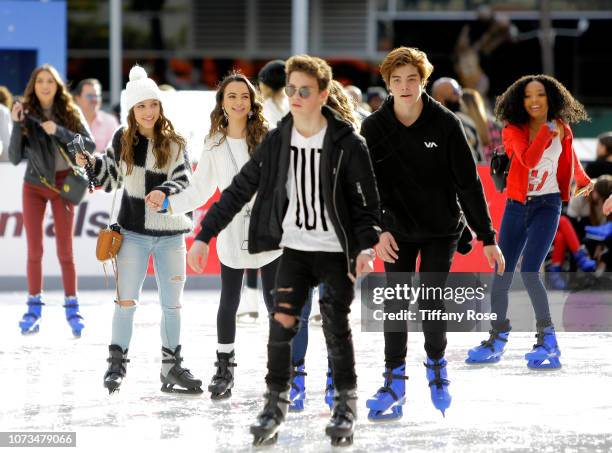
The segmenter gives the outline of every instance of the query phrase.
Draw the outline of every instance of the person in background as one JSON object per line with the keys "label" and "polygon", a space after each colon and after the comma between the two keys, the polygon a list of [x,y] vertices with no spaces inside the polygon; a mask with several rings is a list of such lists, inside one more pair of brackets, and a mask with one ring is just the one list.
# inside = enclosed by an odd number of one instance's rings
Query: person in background
{"label": "person in background", "polygon": [[11,137],[11,132],[13,128],[13,124],[11,120],[11,109],[13,106],[13,97],[7,87],[0,85],[0,162],[8,162],[8,148]]}
{"label": "person in background", "polygon": [[489,113],[486,109],[483,99],[478,91],[470,88],[463,89],[461,97],[461,112],[467,115],[472,120],[476,127],[480,145],[479,153],[483,158],[485,163],[489,163],[494,150],[501,146],[501,127]]}
{"label": "person in background", "polygon": [[590,178],[598,178],[603,175],[612,175],[612,132],[606,132],[599,135],[598,138],[596,152],[596,161],[588,163],[585,169]]}
{"label": "person in background", "polygon": [[12,128],[12,124],[10,110],[12,107],[13,100],[10,91],[4,86],[0,86],[0,162],[4,161],[8,161],[8,150]]}
{"label": "person in background", "polygon": [[43,280],[42,267],[45,212],[49,202],[53,215],[57,255],[60,264],[65,296],[65,315],[74,335],[79,337],[84,326],[80,315],[77,294],[77,277],[72,246],[75,206],[59,196],[65,180],[75,162],[75,157],[68,153],[66,146],[78,132],[82,137],[87,151],[93,151],[94,147],[85,119],[54,66],[45,64],[35,69],[25,89],[23,102],[16,102],[12,107],[11,115],[13,126],[9,148],[9,159],[16,166],[23,160],[28,161],[24,179],[22,200],[23,204],[23,219],[26,233],[27,251],[28,311],[24,314],[19,326],[23,334],[38,332],[41,317]]}
{"label": "person in background", "polygon": [[372,86],[367,89],[367,103],[372,113],[373,112],[379,109],[382,105],[387,97],[387,91],[383,87],[377,86]]}
{"label": "person in background", "polygon": [[[349,98],[352,102],[354,111],[360,123],[371,113],[364,107],[362,91],[357,87],[353,85],[344,86],[344,90]],[[369,107],[366,103],[367,108],[369,109]]]}
{"label": "person in background", "polygon": [[432,97],[437,101],[456,115],[460,120],[462,125],[475,162],[485,162],[480,150],[480,141],[477,128],[473,120],[466,114],[462,112],[461,106],[462,88],[455,79],[447,77],[443,77],[436,80],[432,86]]}
{"label": "person in background", "polygon": [[103,152],[106,147],[110,144],[113,134],[120,124],[114,116],[101,110],[102,96],[100,83],[97,79],[91,78],[80,81],[75,90],[75,100],[85,116],[93,137],[96,147],[96,152]]}
{"label": "person in background", "polygon": [[289,112],[289,103],[283,89],[286,83],[285,64],[284,60],[273,60],[264,65],[258,74],[259,88],[263,98],[263,114],[271,129],[275,128],[280,120]]}

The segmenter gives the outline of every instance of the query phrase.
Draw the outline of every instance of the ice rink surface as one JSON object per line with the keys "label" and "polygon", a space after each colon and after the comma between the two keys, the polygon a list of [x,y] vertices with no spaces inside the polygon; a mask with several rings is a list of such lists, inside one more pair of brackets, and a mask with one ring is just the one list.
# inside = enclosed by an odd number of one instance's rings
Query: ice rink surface
{"label": "ice rink surface", "polygon": [[[160,353],[159,321],[161,313],[155,292],[145,292],[136,314],[127,375],[119,395],[110,397],[102,385],[110,337],[113,291],[79,293],[86,326],[82,338],[74,340],[63,314],[61,293],[46,293],[40,334],[22,337],[16,324],[25,310],[24,294],[0,293],[0,431],[76,431],[78,451],[143,452],[147,451],[220,452],[251,451],[249,427],[262,405],[266,356],[267,322],[238,326],[236,346],[236,384],[231,400],[213,403],[206,394],[196,397],[162,394],[159,381]],[[360,310],[355,301],[352,316],[359,390],[359,418],[353,447],[338,450],[368,452],[412,451],[501,452],[519,451],[556,452],[612,452],[612,333],[559,333],[563,369],[556,371],[530,371],[522,357],[534,342],[533,333],[512,333],[504,359],[496,365],[477,367],[464,364],[465,352],[487,336],[482,333],[449,333],[447,356],[453,401],[444,418],[431,404],[425,375],[422,333],[409,333],[407,397],[403,420],[378,425],[367,421],[366,399],[382,385],[383,343],[382,333],[361,333],[359,320]],[[288,416],[276,445],[263,451],[321,452],[333,450],[323,430],[330,414],[323,400],[327,356],[320,326],[311,328],[306,364],[306,411]],[[182,337],[184,364],[207,385],[214,372],[216,337],[216,311],[219,295],[217,291],[186,291],[182,311]]]}

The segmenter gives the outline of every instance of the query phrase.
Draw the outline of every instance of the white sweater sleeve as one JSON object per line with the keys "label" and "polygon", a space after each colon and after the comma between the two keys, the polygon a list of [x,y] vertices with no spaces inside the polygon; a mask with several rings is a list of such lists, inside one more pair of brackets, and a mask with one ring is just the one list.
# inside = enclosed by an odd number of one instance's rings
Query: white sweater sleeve
{"label": "white sweater sleeve", "polygon": [[191,184],[185,189],[177,194],[169,196],[169,213],[176,215],[192,211],[205,204],[208,200],[215,192],[218,186],[217,178],[213,161],[212,152],[209,148],[205,147],[202,153],[199,161],[191,180]]}

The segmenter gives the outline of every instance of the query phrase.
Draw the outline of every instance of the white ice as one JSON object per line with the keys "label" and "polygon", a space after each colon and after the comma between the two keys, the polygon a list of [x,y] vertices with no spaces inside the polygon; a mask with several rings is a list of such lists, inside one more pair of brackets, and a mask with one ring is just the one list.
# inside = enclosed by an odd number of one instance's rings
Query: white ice
{"label": "white ice", "polygon": [[[251,451],[249,428],[261,406],[266,358],[267,324],[263,318],[255,325],[238,325],[236,345],[236,384],[231,401],[212,402],[207,395],[189,397],[161,394],[159,378],[160,346],[159,327],[160,311],[155,292],[145,292],[136,314],[127,377],[118,396],[110,397],[102,385],[113,310],[113,292],[81,292],[80,296],[86,328],[81,339],[73,339],[63,314],[61,293],[47,292],[40,333],[33,336],[21,336],[17,324],[24,310],[24,294],[0,293],[0,431],[76,431],[78,451],[142,452],[147,451]],[[449,375],[453,402],[444,419],[431,403],[423,365],[422,333],[410,333],[407,363],[407,402],[402,420],[378,425],[367,420],[366,400],[382,383],[382,333],[361,333],[359,320],[360,310],[356,301],[352,316],[359,388],[359,418],[353,446],[346,451],[380,452],[395,451],[479,451],[600,452],[612,451],[612,366],[610,362],[611,333],[559,333],[563,368],[557,371],[541,372],[527,370],[523,356],[534,341],[532,333],[513,333],[505,356],[499,364],[478,368],[464,364],[466,350],[478,343],[486,334],[449,333],[448,338]],[[273,450],[315,452],[332,450],[323,430],[329,415],[323,400],[326,365],[324,341],[320,327],[311,327],[307,359],[307,396],[305,412],[289,415]],[[215,322],[219,291],[186,291],[182,313],[182,340],[185,365],[207,384],[212,375],[216,341]]]}

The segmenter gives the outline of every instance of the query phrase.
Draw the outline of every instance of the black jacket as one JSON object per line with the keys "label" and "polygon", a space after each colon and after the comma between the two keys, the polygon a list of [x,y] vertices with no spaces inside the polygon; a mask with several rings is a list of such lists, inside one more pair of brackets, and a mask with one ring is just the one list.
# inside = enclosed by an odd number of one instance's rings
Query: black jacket
{"label": "black jacket", "polygon": [[374,167],[381,199],[383,230],[392,232],[397,240],[418,242],[438,238],[459,236],[465,226],[465,220],[485,245],[495,245],[495,236],[483,190],[469,146],[459,119],[447,109],[423,92],[423,109],[418,119],[409,127],[404,126],[396,117],[393,108],[393,96],[389,97],[379,109],[363,121],[360,132],[366,139]]}
{"label": "black jacket", "polygon": [[[368,151],[363,139],[356,134],[352,126],[342,120],[329,107],[324,107],[323,112],[328,122],[320,165],[323,199],[344,252],[347,258],[347,267],[353,271],[355,257],[361,250],[373,247],[378,242],[380,213],[378,192]],[[290,143],[293,121],[290,113],[284,117],[277,128],[268,133],[251,158],[234,178],[231,185],[223,191],[219,200],[210,208],[201,224],[202,228],[196,239],[208,242],[222,230],[251,198],[257,193],[251,215],[249,231],[249,253],[256,253],[278,249],[283,233],[282,224],[288,204],[286,188],[289,167]]]}
{"label": "black jacket", "polygon": [[9,149],[9,159],[14,165],[18,165],[23,159],[27,159],[28,163],[24,177],[25,181],[41,186],[45,186],[41,182],[41,177],[45,178],[50,185],[55,186],[55,153],[58,146],[64,150],[71,161],[72,165],[76,165],[75,156],[71,156],[66,149],[66,144],[73,140],[75,134],[78,133],[82,135],[86,151],[95,152],[95,144],[91,138],[89,130],[85,124],[81,124],[80,130],[75,132],[66,129],[58,124],[56,133],[52,136],[48,135],[37,122],[27,116],[24,120],[28,129],[28,136],[23,135],[21,122],[14,122]]}

